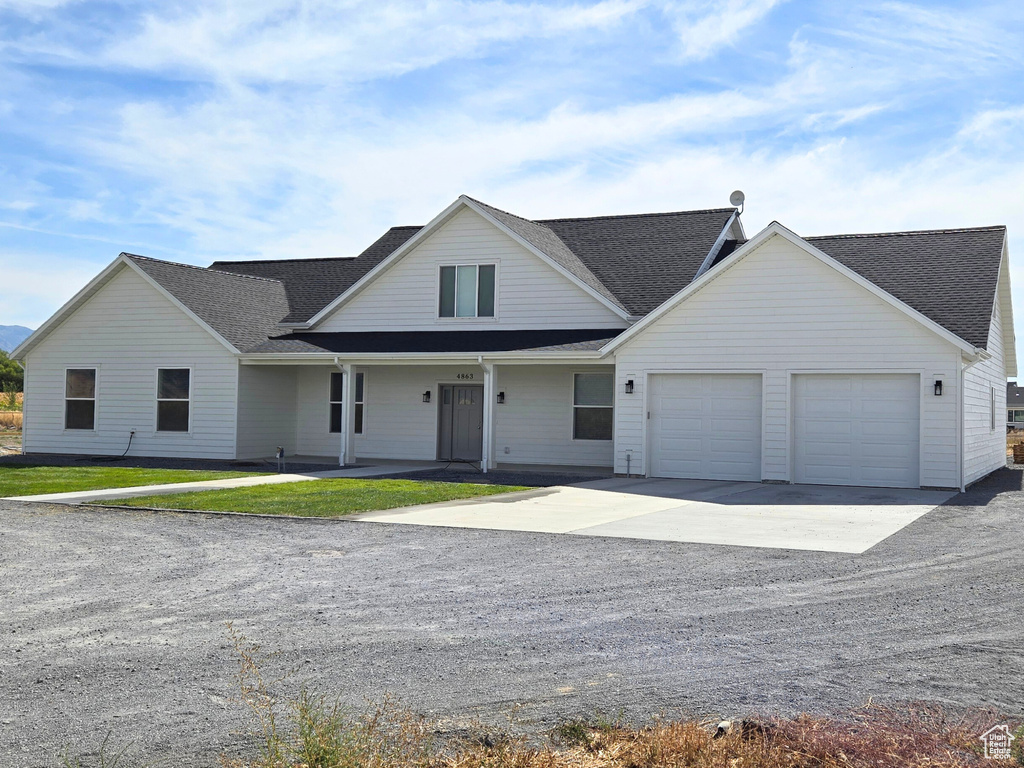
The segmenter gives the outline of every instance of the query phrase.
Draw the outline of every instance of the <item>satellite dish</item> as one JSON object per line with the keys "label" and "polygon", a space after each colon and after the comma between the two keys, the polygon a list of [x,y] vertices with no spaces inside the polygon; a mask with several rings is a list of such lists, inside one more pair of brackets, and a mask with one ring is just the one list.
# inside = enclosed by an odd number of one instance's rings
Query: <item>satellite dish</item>
{"label": "satellite dish", "polygon": [[731,205],[735,207],[739,207],[743,205],[745,200],[745,194],[740,190],[736,190],[731,193],[729,200]]}

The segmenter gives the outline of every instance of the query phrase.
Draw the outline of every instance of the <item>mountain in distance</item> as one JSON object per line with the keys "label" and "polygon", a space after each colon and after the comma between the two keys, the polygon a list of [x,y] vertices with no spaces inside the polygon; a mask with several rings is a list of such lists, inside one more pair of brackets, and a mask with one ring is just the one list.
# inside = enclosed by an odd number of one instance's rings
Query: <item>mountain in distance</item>
{"label": "mountain in distance", "polygon": [[11,326],[0,325],[0,350],[11,352],[34,331],[32,329],[18,325],[9,325]]}

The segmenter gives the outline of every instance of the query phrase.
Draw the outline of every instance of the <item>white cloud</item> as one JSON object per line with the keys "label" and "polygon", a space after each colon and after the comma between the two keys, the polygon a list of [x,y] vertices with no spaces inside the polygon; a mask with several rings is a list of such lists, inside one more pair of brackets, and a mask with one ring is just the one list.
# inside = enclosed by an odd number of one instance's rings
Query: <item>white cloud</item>
{"label": "white cloud", "polygon": [[768,15],[783,0],[728,0],[724,2],[696,1],[666,4],[665,10],[672,20],[682,48],[683,59],[704,59],[716,52],[721,48],[735,44],[742,33]]}
{"label": "white cloud", "polygon": [[643,6],[642,0],[614,0],[558,7],[500,1],[436,0],[429,2],[330,2],[326,0],[256,0],[247,3],[225,2],[203,5],[192,13],[154,12],[146,17],[141,33],[113,44],[105,53],[105,60],[133,68],[198,72],[222,81],[330,83],[334,85],[383,77],[392,77],[454,59],[478,55],[489,46],[530,38],[547,38],[611,26]]}
{"label": "white cloud", "polygon": [[973,141],[982,141],[1003,138],[1009,134],[1019,135],[1024,124],[1024,105],[1010,108],[986,110],[972,117],[958,133],[961,138]]}

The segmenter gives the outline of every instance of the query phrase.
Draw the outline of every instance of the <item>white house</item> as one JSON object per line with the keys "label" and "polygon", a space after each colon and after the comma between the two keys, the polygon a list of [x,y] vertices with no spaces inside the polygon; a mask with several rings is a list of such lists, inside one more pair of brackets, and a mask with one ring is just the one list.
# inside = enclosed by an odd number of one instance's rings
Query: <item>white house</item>
{"label": "white house", "polygon": [[1016,372],[1005,227],[802,238],[776,222],[747,240],[734,208],[532,222],[462,196],[424,227],[394,227],[357,257],[215,263],[206,269],[122,254],[12,354],[26,366],[25,453],[121,454],[130,442],[133,455],[238,459],[271,456],[279,445],[289,454],[339,457],[342,464],[375,459],[468,460],[486,469],[515,464],[596,466],[646,476],[901,487],[961,488],[1005,464],[1005,379]]}

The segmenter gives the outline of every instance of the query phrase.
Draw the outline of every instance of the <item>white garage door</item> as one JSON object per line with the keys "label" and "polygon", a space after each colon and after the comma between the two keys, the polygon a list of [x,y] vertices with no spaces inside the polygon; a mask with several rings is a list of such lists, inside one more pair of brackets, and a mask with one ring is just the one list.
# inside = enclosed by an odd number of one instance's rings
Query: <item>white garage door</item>
{"label": "white garage door", "polygon": [[919,487],[919,415],[920,383],[918,375],[801,375],[794,377],[795,437],[795,481],[799,483],[892,487]]}
{"label": "white garage door", "polygon": [[659,477],[761,481],[761,375],[660,374],[650,377],[650,409],[651,475]]}

